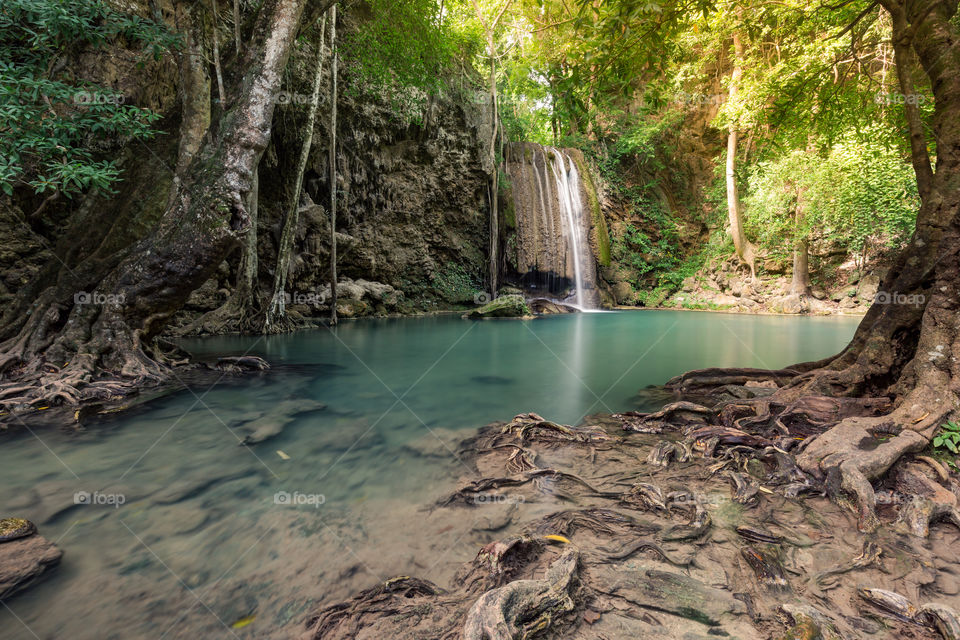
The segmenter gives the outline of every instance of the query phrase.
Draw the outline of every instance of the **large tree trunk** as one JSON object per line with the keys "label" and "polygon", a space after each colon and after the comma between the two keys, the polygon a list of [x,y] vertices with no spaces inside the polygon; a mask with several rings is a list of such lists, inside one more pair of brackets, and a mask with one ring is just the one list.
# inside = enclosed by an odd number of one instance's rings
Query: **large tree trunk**
{"label": "large tree trunk", "polygon": [[[738,131],[736,122],[732,122],[728,128],[726,163],[726,190],[728,209],[728,219],[731,235],[738,258],[749,267],[752,281],[756,281],[756,273],[755,258],[756,250],[753,244],[748,241],[744,233],[742,212],[736,176],[736,161],[738,146]],[[729,100],[732,104],[737,98],[742,71],[741,62],[743,55],[743,46],[736,31],[733,35],[734,53],[734,64],[729,87]]]}
{"label": "large tree trunk", "polygon": [[[943,422],[960,414],[960,189],[960,30],[952,20],[958,3],[921,3],[879,0],[892,16],[893,38],[898,48],[898,65],[910,58],[902,54],[910,47],[930,81],[935,103],[933,126],[937,152],[936,171],[930,171],[925,139],[917,138],[919,119],[909,113],[912,155],[922,199],[914,235],[881,286],[881,296],[866,314],[850,344],[839,355],[819,362],[796,365],[789,370],[801,371],[773,395],[751,403],[757,415],[737,421],[785,427],[770,407],[808,405],[823,398],[858,397],[865,410],[831,422],[808,425],[817,434],[807,438],[796,448],[798,467],[822,481],[834,497],[850,493],[857,501],[860,529],[871,530],[878,526],[872,482],[882,477],[902,456],[925,449]],[[878,416],[865,409],[869,398],[889,398],[892,411]],[[783,383],[782,375],[770,371],[770,379]],[[935,517],[939,507],[927,511]]]}
{"label": "large tree trunk", "polygon": [[245,73],[213,137],[208,133],[172,189],[169,204],[155,228],[125,253],[123,259],[100,278],[82,283],[91,286],[86,296],[74,296],[63,287],[47,288],[27,318],[15,322],[20,330],[0,346],[0,369],[4,376],[0,389],[0,402],[8,406],[78,400],[118,393],[143,380],[161,380],[168,373],[163,365],[148,354],[151,339],[159,332],[168,318],[183,306],[190,293],[207,280],[229,251],[240,245],[251,224],[246,204],[256,166],[270,136],[275,97],[306,0],[268,0],[260,10],[246,61],[240,61]]}

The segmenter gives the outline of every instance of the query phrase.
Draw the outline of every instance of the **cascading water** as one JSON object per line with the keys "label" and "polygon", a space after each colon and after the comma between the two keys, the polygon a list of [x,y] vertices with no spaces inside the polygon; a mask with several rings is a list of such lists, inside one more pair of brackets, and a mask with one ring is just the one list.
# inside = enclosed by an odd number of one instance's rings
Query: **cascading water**
{"label": "cascading water", "polygon": [[558,149],[552,149],[555,162],[552,168],[555,176],[560,201],[566,223],[566,235],[571,245],[575,278],[575,301],[578,307],[584,307],[583,282],[581,270],[581,246],[580,221],[582,217],[582,205],[579,193],[580,186],[575,164],[570,159],[570,168],[568,172],[565,165],[565,157]]}
{"label": "cascading water", "polygon": [[572,293],[565,302],[583,309],[596,309],[599,302],[596,287],[596,265],[588,240],[590,232],[590,216],[584,205],[584,188],[578,168],[577,151],[559,149],[532,143],[511,143],[506,150],[506,169],[511,179],[516,226],[515,251],[510,247],[507,254],[521,281],[529,291],[554,298],[572,289]]}

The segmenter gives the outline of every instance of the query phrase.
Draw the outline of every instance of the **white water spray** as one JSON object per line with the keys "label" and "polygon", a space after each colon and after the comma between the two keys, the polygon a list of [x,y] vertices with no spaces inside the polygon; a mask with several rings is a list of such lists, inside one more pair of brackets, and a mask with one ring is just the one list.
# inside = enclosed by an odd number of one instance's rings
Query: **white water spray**
{"label": "white water spray", "polygon": [[582,242],[580,222],[583,216],[583,207],[579,189],[579,178],[574,161],[570,159],[570,167],[568,172],[566,165],[567,158],[558,149],[551,149],[555,159],[553,170],[556,180],[559,200],[566,224],[567,236],[570,242],[574,265],[576,305],[580,308],[585,308],[585,301],[583,280],[581,270],[581,252]]}

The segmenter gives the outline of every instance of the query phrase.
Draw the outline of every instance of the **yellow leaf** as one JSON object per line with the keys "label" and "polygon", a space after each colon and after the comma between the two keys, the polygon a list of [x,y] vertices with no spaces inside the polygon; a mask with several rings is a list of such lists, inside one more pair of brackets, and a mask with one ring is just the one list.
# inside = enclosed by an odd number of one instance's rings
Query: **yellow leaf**
{"label": "yellow leaf", "polygon": [[567,538],[560,535],[550,534],[543,537],[548,540],[560,542],[565,544],[569,544],[572,542]]}
{"label": "yellow leaf", "polygon": [[284,460],[291,460],[290,456],[281,450],[277,450],[276,452],[279,457]]}
{"label": "yellow leaf", "polygon": [[246,616],[238,620],[231,625],[231,628],[235,629],[239,629],[244,627],[252,623],[256,617],[256,615],[249,615],[251,616]]}
{"label": "yellow leaf", "polygon": [[45,410],[49,408],[48,406],[42,406],[44,407],[39,407],[38,406],[37,411],[40,411]]}

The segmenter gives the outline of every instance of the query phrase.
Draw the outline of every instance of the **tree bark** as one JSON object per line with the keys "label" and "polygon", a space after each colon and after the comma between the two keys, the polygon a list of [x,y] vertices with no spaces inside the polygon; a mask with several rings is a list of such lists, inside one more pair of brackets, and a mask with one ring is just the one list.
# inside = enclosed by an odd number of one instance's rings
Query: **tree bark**
{"label": "tree bark", "polygon": [[330,37],[331,55],[331,101],[330,124],[329,160],[330,218],[330,245],[331,249],[330,266],[330,285],[331,289],[330,312],[330,323],[335,326],[338,322],[337,311],[337,242],[336,235],[337,213],[337,166],[336,162],[338,87],[338,56],[336,46],[336,29],[337,9],[335,5],[331,8],[332,14]]}
{"label": "tree bark", "polygon": [[13,407],[40,403],[73,402],[122,393],[141,381],[165,379],[168,369],[148,353],[153,339],[170,316],[182,307],[191,292],[208,279],[229,251],[240,245],[251,223],[246,204],[256,166],[270,136],[275,97],[306,0],[266,0],[259,13],[247,59],[241,62],[244,73],[231,109],[223,114],[216,137],[206,137],[185,169],[182,181],[174,184],[169,205],[154,229],[124,254],[124,258],[94,285],[104,304],[90,304],[90,298],[78,298],[60,288],[45,292],[15,336],[0,345],[0,370],[5,378],[0,385],[0,404]]}
{"label": "tree bark", "polygon": [[796,241],[793,257],[793,266],[791,286],[791,294],[800,295],[808,295],[810,291],[809,265],[809,243],[806,237],[802,237]]}
{"label": "tree bark", "polygon": [[[738,128],[736,122],[731,122],[728,129],[726,163],[726,190],[730,231],[736,254],[741,261],[749,267],[752,281],[756,282],[755,249],[754,245],[747,240],[743,228],[742,211],[739,196],[736,175],[736,160],[738,145]],[[734,103],[737,98],[742,71],[741,62],[743,55],[743,47],[738,34],[734,32],[733,36],[734,54],[733,68],[729,88],[729,103]]]}
{"label": "tree bark", "polygon": [[[794,367],[809,370],[774,395],[781,401],[816,395],[841,396],[887,396],[893,398],[893,411],[883,416],[845,418],[829,430],[802,443],[797,462],[804,471],[828,480],[834,478],[839,490],[852,494],[857,500],[860,528],[867,531],[878,527],[872,481],[882,477],[901,456],[924,449],[945,420],[957,417],[960,408],[960,240],[960,30],[952,20],[957,8],[956,3],[920,3],[880,0],[881,5],[892,15],[893,38],[900,50],[910,45],[930,81],[935,101],[933,128],[937,151],[936,170],[928,176],[923,162],[915,163],[919,187],[930,178],[919,212],[914,236],[881,286],[889,304],[873,304],[846,349],[833,359]],[[874,430],[893,435],[875,447],[859,445],[878,441]],[[919,150],[913,139],[916,127],[910,126],[911,148]],[[897,65],[904,63],[905,57],[898,54]]]}
{"label": "tree bark", "polygon": [[797,196],[794,225],[794,247],[792,276],[790,293],[796,295],[808,295],[810,291],[809,260],[809,241],[807,233],[804,229],[804,189],[797,189]]}

